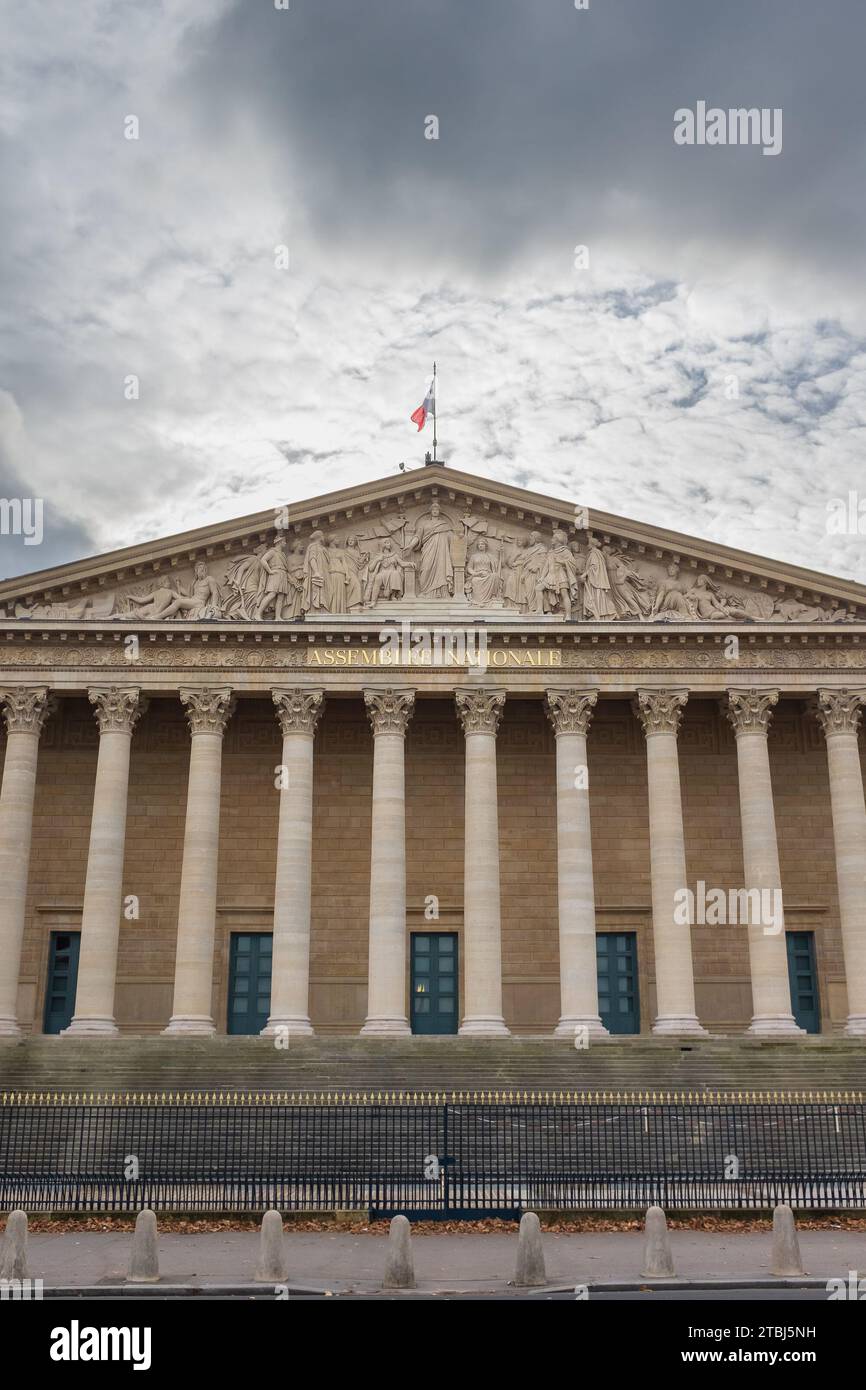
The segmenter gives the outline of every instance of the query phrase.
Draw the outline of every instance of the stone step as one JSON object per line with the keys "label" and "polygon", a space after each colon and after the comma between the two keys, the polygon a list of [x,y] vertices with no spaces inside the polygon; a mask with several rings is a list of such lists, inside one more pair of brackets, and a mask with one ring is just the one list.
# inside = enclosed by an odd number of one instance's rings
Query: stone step
{"label": "stone step", "polygon": [[598,1043],[581,1052],[567,1040],[518,1037],[495,1041],[455,1038],[362,1039],[355,1036],[293,1039],[286,1050],[263,1038],[172,1039],[124,1037],[113,1041],[36,1037],[0,1045],[0,1091],[186,1091],[195,1090],[328,1091],[593,1090],[866,1091],[866,1048],[860,1042],[825,1038],[785,1043],[732,1039],[679,1043],[668,1040],[636,1039]]}

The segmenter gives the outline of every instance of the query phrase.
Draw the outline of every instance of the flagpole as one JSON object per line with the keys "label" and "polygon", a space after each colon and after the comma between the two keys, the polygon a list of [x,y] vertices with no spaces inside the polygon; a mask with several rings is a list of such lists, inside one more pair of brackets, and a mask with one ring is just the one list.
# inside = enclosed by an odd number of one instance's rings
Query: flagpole
{"label": "flagpole", "polygon": [[434,360],[434,424],[433,447],[433,461],[437,463],[437,427],[438,405],[437,372],[436,362]]}

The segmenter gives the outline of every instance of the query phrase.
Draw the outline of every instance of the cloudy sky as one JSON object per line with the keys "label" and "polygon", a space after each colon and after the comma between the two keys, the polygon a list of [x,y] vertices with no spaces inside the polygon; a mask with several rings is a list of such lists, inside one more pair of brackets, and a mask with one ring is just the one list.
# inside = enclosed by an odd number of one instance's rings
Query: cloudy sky
{"label": "cloudy sky", "polygon": [[[430,440],[409,424],[436,358],[440,374],[440,451],[454,467],[866,582],[863,536],[828,534],[826,504],[853,491],[866,502],[866,150],[862,74],[866,19],[863,0],[593,0],[581,11],[572,0],[287,0],[55,0],[0,0],[5,39],[0,64],[0,498],[43,497],[47,530],[40,548],[0,535],[0,576],[23,572],[377,478],[421,460]],[[757,146],[685,146],[674,143],[674,111],[698,104],[782,110],[783,152],[770,158]]]}

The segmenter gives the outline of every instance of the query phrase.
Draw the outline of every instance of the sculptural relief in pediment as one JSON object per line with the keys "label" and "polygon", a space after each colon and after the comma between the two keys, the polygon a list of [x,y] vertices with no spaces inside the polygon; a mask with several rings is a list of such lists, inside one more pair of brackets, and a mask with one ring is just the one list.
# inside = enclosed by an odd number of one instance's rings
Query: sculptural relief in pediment
{"label": "sculptural relief in pediment", "polygon": [[273,529],[219,546],[211,545],[206,555],[155,563],[153,577],[143,578],[144,562],[133,581],[121,571],[113,590],[102,577],[96,595],[85,592],[58,600],[51,590],[35,599],[23,596],[5,601],[5,618],[135,622],[176,621],[303,622],[340,616],[386,618],[522,617],[547,622],[838,622],[856,617],[856,610],[822,595],[763,580],[657,548],[515,509],[478,502],[462,505],[427,497],[405,508],[396,500],[377,511],[366,505],[340,519],[335,515]]}

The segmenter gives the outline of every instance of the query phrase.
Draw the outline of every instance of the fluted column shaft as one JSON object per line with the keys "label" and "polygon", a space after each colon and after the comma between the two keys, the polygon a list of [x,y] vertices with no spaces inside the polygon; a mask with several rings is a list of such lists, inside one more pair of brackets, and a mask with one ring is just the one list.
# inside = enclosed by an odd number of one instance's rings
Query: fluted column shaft
{"label": "fluted column shaft", "polygon": [[465,838],[463,963],[464,985],[464,1013],[459,1032],[479,1036],[507,1036],[502,1007],[501,915],[496,752],[496,737],[506,695],[496,690],[456,690],[456,700],[465,735]]}
{"label": "fluted column shaft", "polygon": [[374,735],[371,842],[368,995],[367,1017],[361,1033],[377,1035],[404,1035],[410,1031],[406,1008],[406,858],[405,835],[405,733],[414,708],[414,689],[365,690],[364,698]]}
{"label": "fluted column shaft", "polygon": [[845,1032],[847,1036],[866,1037],[866,853],[866,808],[858,742],[858,733],[866,691],[837,691],[819,690],[817,713],[826,737],[840,918],[848,1000],[848,1014]]}
{"label": "fluted column shaft", "polygon": [[286,782],[280,788],[273,930],[272,986],[270,1016],[262,1034],[270,1036],[281,1034],[312,1035],[309,1011],[312,855],[313,775],[315,731],[325,703],[323,691],[297,688],[272,692],[283,736],[282,759]]}
{"label": "fluted column shaft", "polygon": [[137,688],[95,688],[88,691],[100,732],[81,929],[79,961],[74,1015],[63,1035],[117,1036],[118,1031],[114,1017],[115,985],[123,891],[123,874],[131,744],[134,727],[145,705]]}
{"label": "fluted column shaft", "polygon": [[657,1010],[652,1032],[665,1035],[704,1034],[696,1014],[690,923],[676,908],[682,893],[688,887],[678,755],[678,733],[688,692],[680,690],[651,691],[639,689],[634,706],[645,732],[647,752],[652,908]]}
{"label": "fluted column shaft", "polygon": [[[746,895],[753,894],[749,901],[747,930],[748,934],[753,1014],[748,1033],[757,1036],[797,1036],[801,1034],[792,1013],[784,919],[781,907],[781,879],[768,746],[768,733],[773,709],[779,698],[778,690],[728,690],[727,703],[722,705],[734,729],[736,740],[744,873]],[[775,904],[773,921],[766,909]]]}
{"label": "fluted column shaft", "polygon": [[599,1018],[597,976],[595,906],[589,795],[587,773],[587,735],[597,697],[597,691],[564,690],[546,692],[546,708],[556,739],[558,921],[561,1012],[555,1035],[573,1037],[584,1028],[590,1037],[608,1035]]}
{"label": "fluted column shaft", "polygon": [[47,687],[10,687],[0,689],[0,705],[7,729],[7,741],[0,798],[0,1037],[19,1037],[21,1030],[18,1022],[17,1001],[25,916],[39,742],[41,732],[50,709],[50,699]]}
{"label": "fluted column shaft", "polygon": [[230,689],[182,689],[179,696],[185,706],[192,734],[180,897],[172,1018],[164,1033],[209,1035],[214,1032],[212,1013],[213,967],[216,913],[222,745],[224,732],[234,706]]}

